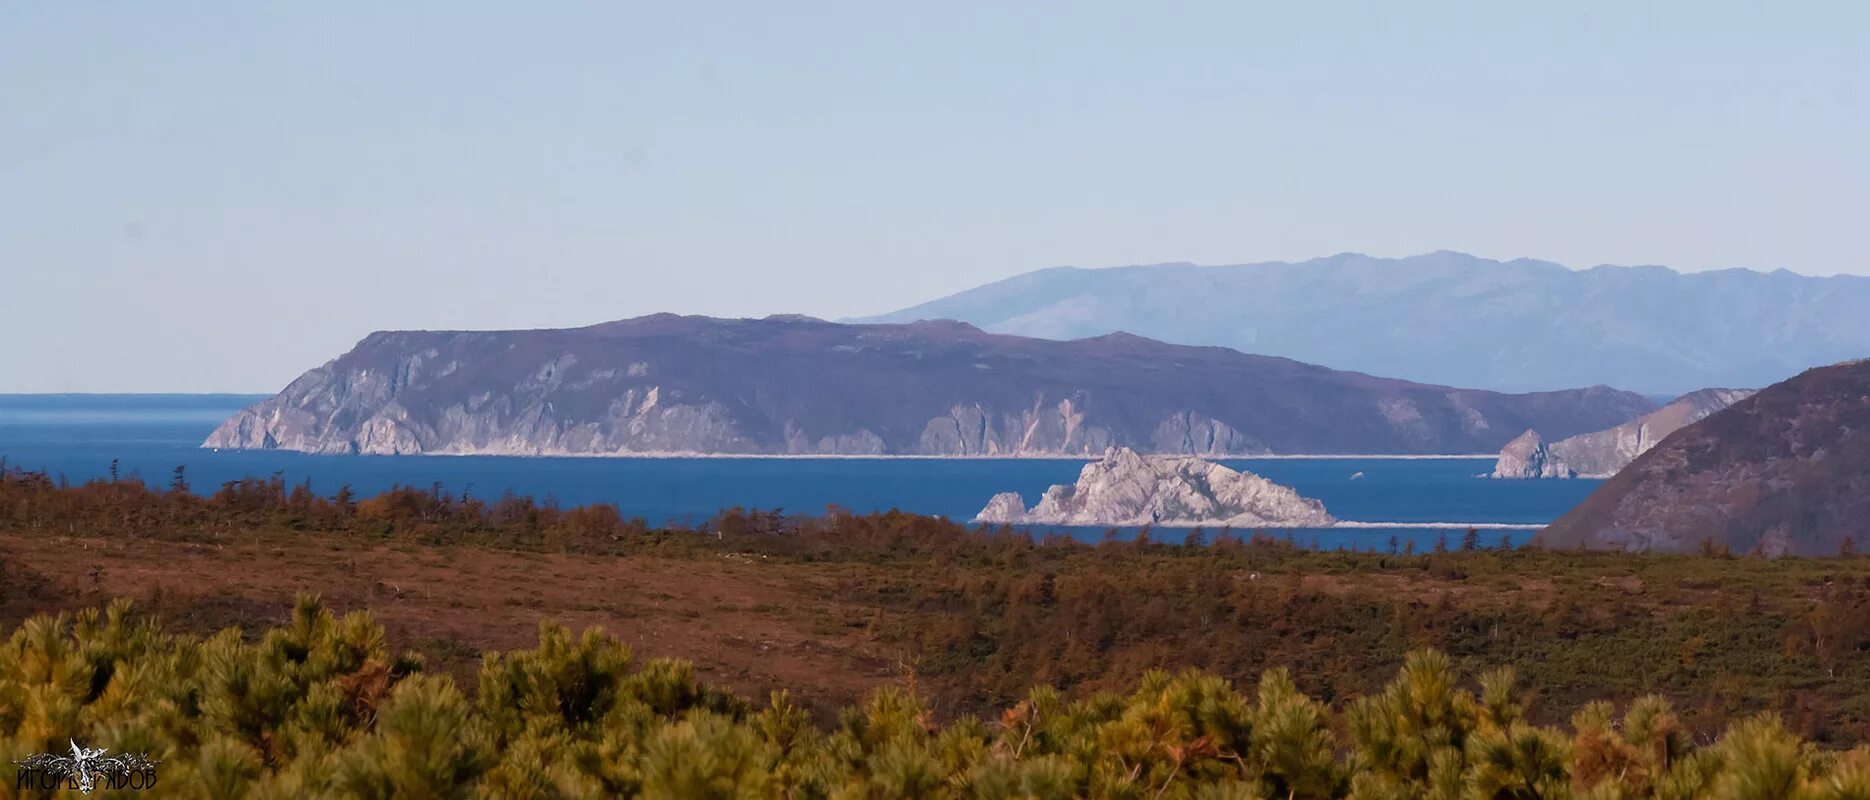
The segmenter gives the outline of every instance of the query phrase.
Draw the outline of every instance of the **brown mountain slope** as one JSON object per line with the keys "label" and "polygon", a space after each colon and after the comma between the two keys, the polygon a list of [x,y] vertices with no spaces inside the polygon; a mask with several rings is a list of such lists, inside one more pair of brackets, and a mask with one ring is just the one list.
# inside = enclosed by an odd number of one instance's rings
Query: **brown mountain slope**
{"label": "brown mountain slope", "polygon": [[1538,534],[1539,543],[1552,547],[1578,546],[1679,552],[1693,550],[1707,540],[1737,552],[1759,551],[1771,555],[1819,555],[1836,553],[1845,540],[1870,546],[1870,360],[1812,369],[1676,432],[1631,463],[1574,509]]}
{"label": "brown mountain slope", "polygon": [[956,321],[853,326],[797,317],[729,320],[665,314],[566,330],[375,333],[344,355],[302,376],[278,395],[234,416],[204,442],[207,447],[281,449],[323,453],[573,455],[656,453],[999,455],[1089,455],[1119,445],[1145,452],[1211,455],[1318,452],[1442,453],[1492,451],[1529,426],[1561,436],[1613,426],[1655,408],[1640,396],[1603,387],[1514,395],[1411,383],[1219,348],[1173,345],[1120,333],[1067,342],[991,334]]}

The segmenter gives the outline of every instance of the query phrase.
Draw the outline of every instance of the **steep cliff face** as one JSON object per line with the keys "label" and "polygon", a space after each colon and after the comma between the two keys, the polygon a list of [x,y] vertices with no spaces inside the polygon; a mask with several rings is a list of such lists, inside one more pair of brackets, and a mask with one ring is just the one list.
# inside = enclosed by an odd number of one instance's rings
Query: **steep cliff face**
{"label": "steep cliff face", "polygon": [[1123,334],[1060,342],[985,333],[961,322],[850,326],[797,317],[734,320],[658,315],[576,329],[491,332],[391,332],[372,334],[350,352],[305,374],[277,395],[230,418],[203,443],[205,447],[279,449],[318,453],[572,455],[689,454],[693,453],[993,456],[1094,455],[1118,445],[1153,452],[1220,455],[1309,452],[1437,453],[1489,451],[1528,426],[1567,434],[1607,427],[1653,408],[1638,395],[1602,388],[1514,395],[1415,384],[1216,348],[1175,346]]}
{"label": "steep cliff face", "polygon": [[1050,486],[1038,505],[1028,511],[1017,492],[997,494],[973,521],[985,523],[1102,526],[1326,527],[1335,522],[1318,500],[1301,497],[1297,491],[1248,472],[1240,472],[1193,457],[1144,457],[1127,448],[1110,448],[1100,460],[1086,464],[1075,484]]}
{"label": "steep cliff face", "polygon": [[1870,419],[1870,362],[1861,361],[1810,370],[1686,427],[1637,458],[1574,509],[1538,534],[1538,541],[1550,547],[1591,547],[1668,552],[1694,551],[1706,541],[1738,553],[1756,551],[1770,555],[1823,555],[1836,553],[1847,538],[1860,548],[1870,542]]}
{"label": "steep cliff face", "polygon": [[1608,478],[1672,433],[1750,396],[1753,391],[1715,388],[1700,390],[1680,397],[1654,412],[1605,430],[1574,436],[1549,444],[1542,443],[1535,432],[1529,431],[1502,449],[1492,478]]}
{"label": "steep cliff face", "polygon": [[1551,449],[1535,431],[1529,429],[1511,441],[1501,450],[1491,477],[1496,478],[1574,478],[1573,472],[1553,456]]}

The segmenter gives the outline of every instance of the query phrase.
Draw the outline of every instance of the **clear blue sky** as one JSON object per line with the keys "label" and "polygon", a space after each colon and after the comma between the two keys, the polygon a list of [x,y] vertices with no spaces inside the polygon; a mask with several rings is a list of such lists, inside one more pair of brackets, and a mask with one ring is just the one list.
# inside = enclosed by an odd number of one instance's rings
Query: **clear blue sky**
{"label": "clear blue sky", "polygon": [[881,312],[1041,266],[1297,259],[1346,251],[1400,256],[1443,248],[1588,266],[1608,262],[1870,274],[1870,3],[883,3],[0,3],[0,391],[272,391],[378,328],[567,326],[664,310],[732,316],[792,312],[831,317]]}

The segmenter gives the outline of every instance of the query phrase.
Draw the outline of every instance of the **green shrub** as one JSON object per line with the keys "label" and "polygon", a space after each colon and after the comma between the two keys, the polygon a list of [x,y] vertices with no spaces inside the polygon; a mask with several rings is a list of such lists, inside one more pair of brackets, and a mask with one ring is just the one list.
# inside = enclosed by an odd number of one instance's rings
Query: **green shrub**
{"label": "green shrub", "polygon": [[[1739,719],[1711,746],[1697,748],[1666,701],[1650,695],[1619,709],[1600,701],[1574,712],[1567,730],[1527,722],[1527,697],[1501,669],[1469,681],[1440,652],[1414,651],[1385,690],[1350,702],[1341,714],[1299,691],[1286,670],[1270,670],[1251,694],[1202,671],[1148,673],[1131,692],[1070,699],[1042,686],[989,722],[968,715],[939,724],[913,689],[883,687],[822,729],[783,692],[761,707],[701,685],[685,662],[653,661],[637,666],[623,644],[595,629],[579,635],[547,624],[534,650],[486,655],[473,700],[446,677],[420,675],[413,661],[389,657],[380,627],[365,612],[336,617],[311,596],[300,600],[286,624],[249,640],[233,629],[203,640],[168,634],[121,603],[68,615],[34,617],[9,634],[0,653],[0,746],[13,753],[56,751],[70,739],[161,759],[161,792],[170,796],[294,798],[644,797],[655,798],[1334,798],[1430,800],[1557,800],[1562,797],[1835,800],[1870,797],[1870,750],[1826,751],[1800,740],[1772,715]],[[0,790],[38,796],[16,787],[11,764]]]}

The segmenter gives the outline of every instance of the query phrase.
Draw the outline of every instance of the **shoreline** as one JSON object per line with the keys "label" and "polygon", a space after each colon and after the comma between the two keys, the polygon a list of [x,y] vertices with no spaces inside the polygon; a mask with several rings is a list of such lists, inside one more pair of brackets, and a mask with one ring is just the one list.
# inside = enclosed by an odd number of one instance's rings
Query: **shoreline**
{"label": "shoreline", "polygon": [[1407,528],[1411,529],[1498,530],[1539,530],[1545,528],[1548,524],[1484,522],[1423,522],[1419,523],[1399,522],[1382,522],[1340,521],[1329,527],[1336,529],[1386,529]]}
{"label": "shoreline", "polygon": [[[1103,454],[993,454],[971,455],[905,454],[811,454],[656,452],[606,453],[527,453],[478,451],[470,452],[398,453],[321,453],[287,449],[210,447],[202,444],[197,449],[215,452],[240,452],[290,453],[309,456],[504,458],[526,458],[684,460],[721,459],[755,460],[936,460],[975,461],[1066,461],[1089,462],[1101,459]],[[1147,456],[1191,457],[1211,461],[1284,460],[1497,460],[1498,452],[1474,454],[1340,454],[1328,453],[1306,454],[1203,455],[1189,454],[1143,454]]]}
{"label": "shoreline", "polygon": [[1290,525],[1228,526],[1225,521],[1170,521],[1146,523],[1092,524],[1070,524],[1051,522],[1014,522],[984,521],[977,518],[968,521],[968,525],[1010,525],[1029,529],[1060,528],[1093,530],[1110,528],[1123,529],[1149,528],[1154,529],[1187,529],[1200,528],[1219,530],[1231,528],[1236,532],[1248,530],[1265,532],[1298,531],[1354,530],[1468,530],[1538,530],[1548,527],[1546,523],[1464,522],[1397,522],[1340,520],[1328,525],[1318,526]]}

